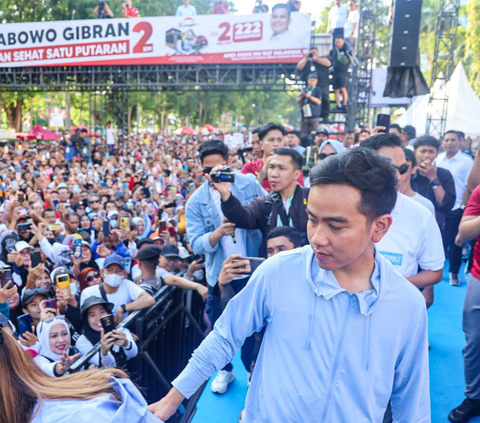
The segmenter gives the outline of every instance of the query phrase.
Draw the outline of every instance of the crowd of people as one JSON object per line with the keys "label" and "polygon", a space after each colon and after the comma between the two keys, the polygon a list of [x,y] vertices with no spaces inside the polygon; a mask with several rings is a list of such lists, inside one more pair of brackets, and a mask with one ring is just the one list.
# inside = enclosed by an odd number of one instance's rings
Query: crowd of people
{"label": "crowd of people", "polygon": [[[333,388],[330,420],[345,421],[349,412],[375,422],[385,414],[384,421],[429,421],[426,310],[434,303],[434,285],[442,280],[445,257],[450,258],[450,285],[458,285],[464,251],[479,234],[480,157],[465,149],[464,133],[448,130],[441,142],[430,136],[416,137],[413,127],[392,127],[346,131],[339,141],[323,127],[311,135],[297,131],[288,132],[279,123],[268,123],[244,135],[252,146],[230,150],[219,135],[182,136],[145,134],[126,138],[121,144],[110,122],[105,141],[90,138],[85,129],[64,134],[59,142],[24,142],[4,145],[2,152],[0,199],[0,325],[43,373],[54,378],[68,378],[70,366],[100,342],[101,348],[82,370],[122,367],[137,355],[139,339],[127,329],[116,328],[131,312],[153,306],[155,293],[164,283],[202,295],[212,331],[174,384],[174,392],[150,409],[164,420],[215,371],[220,370],[211,385],[212,392],[224,394],[235,377],[230,359],[241,346],[242,361],[251,382],[245,410],[240,412],[239,421],[259,421],[256,413],[264,413],[263,421],[272,421],[279,411],[292,422],[297,402],[279,404],[285,396],[303,392],[313,374],[323,380],[338,353],[338,341],[365,346],[358,363],[335,361],[340,373],[355,365],[341,393]],[[476,315],[480,259],[475,246],[467,268],[470,275],[464,319],[467,399],[449,415],[452,422],[463,422],[480,411],[478,363],[478,319]],[[281,372],[277,366],[275,379],[266,383],[271,362],[278,362],[304,380],[279,393]],[[337,402],[354,394],[365,390],[365,402],[377,398],[372,409],[343,409]],[[352,324],[342,328],[337,309],[347,297],[352,306]],[[403,321],[409,332],[393,331],[390,340],[379,322]],[[319,368],[293,365],[292,352],[283,349],[295,344],[294,351]],[[326,363],[312,357],[321,345],[331,352]],[[306,267],[307,292],[300,271],[314,254],[318,266]],[[316,324],[337,328],[327,338],[319,334]],[[267,400],[259,400],[262,382],[270,386]],[[383,372],[382,393],[377,396],[377,371]],[[385,297],[382,290],[397,284],[399,291]],[[369,378],[357,372],[363,367],[373,366]],[[368,230],[357,233],[362,218]],[[304,397],[307,414],[315,412]],[[359,266],[369,257],[371,268]],[[291,283],[300,297],[292,296]],[[403,356],[401,367],[394,363]]]}

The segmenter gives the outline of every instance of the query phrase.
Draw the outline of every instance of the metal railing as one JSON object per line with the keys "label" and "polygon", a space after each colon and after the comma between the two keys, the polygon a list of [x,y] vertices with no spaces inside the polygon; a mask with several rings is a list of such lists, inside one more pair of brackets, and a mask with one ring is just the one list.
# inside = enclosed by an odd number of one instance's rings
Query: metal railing
{"label": "metal railing", "polygon": [[[175,287],[165,285],[154,294],[155,304],[148,309],[133,311],[116,329],[127,328],[139,338],[137,342],[138,350],[138,356],[128,361],[126,369],[135,383],[141,390],[148,403],[159,401],[171,388],[171,381],[180,373],[187,363],[193,351],[203,339],[205,331],[202,327],[204,304],[200,296],[192,291],[184,291]],[[196,403],[204,387],[203,385],[196,394],[184,402],[176,414],[170,420],[177,423],[186,423],[190,420],[196,408]],[[91,351],[83,356],[71,366],[70,371],[75,372],[81,370],[100,349],[100,342],[93,347]]]}

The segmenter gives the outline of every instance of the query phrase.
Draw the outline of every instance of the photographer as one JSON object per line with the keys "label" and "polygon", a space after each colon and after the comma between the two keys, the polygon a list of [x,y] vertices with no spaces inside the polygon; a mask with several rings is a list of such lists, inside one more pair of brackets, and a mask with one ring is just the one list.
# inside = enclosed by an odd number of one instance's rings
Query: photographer
{"label": "photographer", "polygon": [[330,51],[329,58],[333,66],[333,85],[337,107],[333,111],[345,114],[348,101],[348,93],[347,89],[348,81],[348,72],[350,65],[353,61],[352,53],[345,41],[344,37],[338,36],[335,40],[335,47]]}
{"label": "photographer", "polygon": [[[122,16],[125,18],[136,18],[141,17],[139,12],[137,8],[133,8],[131,0],[125,0],[125,1],[122,7]],[[107,144],[109,144],[108,141],[108,131],[111,127],[111,122],[107,122]],[[109,153],[112,154],[112,152]]]}
{"label": "photographer", "polygon": [[329,120],[330,107],[329,90],[329,69],[332,64],[329,58],[319,56],[318,48],[312,47],[309,52],[297,65],[297,69],[299,72],[302,79],[306,82],[308,82],[308,78],[310,74],[315,73],[317,74],[317,86],[320,90],[321,94],[321,117],[324,122]]}
{"label": "photographer", "polygon": [[321,112],[321,90],[317,86],[318,79],[316,73],[311,73],[308,78],[308,86],[302,90],[302,92],[296,102],[301,105],[302,121],[302,125],[301,129],[303,133],[308,134],[317,130],[319,125],[319,119]]}
{"label": "photographer", "polygon": [[211,11],[211,14],[225,14],[229,13],[229,6],[225,0],[214,0]]}
{"label": "photographer", "polygon": [[100,19],[102,19],[113,18],[114,16],[113,12],[112,12],[107,3],[107,0],[100,0],[95,8],[93,12],[95,16],[96,16]]}
{"label": "photographer", "polygon": [[252,13],[267,13],[269,12],[269,8],[267,5],[263,4],[263,0],[258,0],[260,1],[256,1]]}
{"label": "photographer", "polygon": [[230,183],[215,183],[213,187],[220,192],[222,203],[222,211],[226,218],[240,228],[249,229],[259,229],[264,233],[264,237],[260,250],[261,257],[266,257],[266,234],[278,226],[291,226],[297,229],[302,235],[303,246],[308,242],[306,233],[307,219],[306,209],[309,190],[301,187],[297,181],[302,172],[301,170],[303,162],[302,157],[297,151],[287,148],[280,148],[273,153],[268,170],[268,179],[274,191],[266,196],[259,196],[244,207],[230,190]]}

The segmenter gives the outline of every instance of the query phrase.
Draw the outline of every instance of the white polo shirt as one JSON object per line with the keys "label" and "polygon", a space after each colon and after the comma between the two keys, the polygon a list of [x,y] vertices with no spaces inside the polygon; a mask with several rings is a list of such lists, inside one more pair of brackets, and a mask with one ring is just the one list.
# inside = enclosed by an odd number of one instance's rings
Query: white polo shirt
{"label": "white polo shirt", "polygon": [[376,246],[377,250],[391,262],[398,273],[407,278],[418,274],[418,269],[435,271],[443,269],[445,258],[440,230],[435,218],[428,209],[411,198],[398,192],[397,202],[392,213],[393,223],[387,233]]}
{"label": "white polo shirt", "polygon": [[454,180],[456,193],[456,201],[452,210],[458,209],[462,204],[463,198],[466,188],[468,178],[473,166],[473,159],[459,150],[452,158],[448,159],[445,152],[440,153],[437,157],[436,162],[437,167],[443,168],[450,171]]}
{"label": "white polo shirt", "polygon": [[347,18],[349,11],[347,6],[343,5],[339,7],[335,5],[330,9],[329,13],[329,17],[330,25],[331,30],[338,28],[344,28]]}
{"label": "white polo shirt", "polygon": [[182,5],[178,6],[176,13],[176,16],[193,16],[197,15],[196,7],[192,5],[189,4],[188,6]]}

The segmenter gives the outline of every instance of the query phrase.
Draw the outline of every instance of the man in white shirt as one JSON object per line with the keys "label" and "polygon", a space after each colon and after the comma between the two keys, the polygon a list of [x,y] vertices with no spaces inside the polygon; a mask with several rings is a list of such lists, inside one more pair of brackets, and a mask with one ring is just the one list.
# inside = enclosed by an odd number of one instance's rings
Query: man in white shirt
{"label": "man in white shirt", "polygon": [[114,151],[116,129],[112,127],[112,122],[108,120],[105,134],[106,138],[106,142],[108,149],[110,155],[112,155]]}
{"label": "man in white shirt", "polygon": [[460,285],[460,281],[458,275],[460,269],[462,256],[462,248],[455,244],[455,239],[458,233],[459,226],[467,201],[465,195],[468,178],[473,166],[473,162],[472,158],[461,151],[461,139],[456,131],[450,130],[445,133],[442,144],[445,151],[438,155],[436,161],[436,166],[448,170],[452,175],[455,185],[456,199],[454,207],[446,216],[444,240],[444,248],[449,257],[450,263],[450,284],[456,286]]}
{"label": "man in white shirt", "polygon": [[360,17],[359,11],[357,9],[357,5],[356,0],[348,0],[348,6],[349,12],[347,20],[344,27],[344,37],[349,43],[353,52],[356,52],[358,36],[359,31],[358,28]]}
{"label": "man in white shirt", "polygon": [[342,0],[336,0],[334,5],[329,12],[327,30],[327,32],[331,32],[333,37],[333,45],[335,45],[335,40],[337,36],[344,37],[344,27],[347,21],[347,17],[349,12],[348,7],[342,4]]}
{"label": "man in white shirt", "polygon": [[[406,278],[418,288],[422,290],[427,303],[427,307],[433,303],[433,285],[441,281],[443,274],[443,269],[445,258],[442,243],[441,233],[435,218],[427,208],[399,192],[396,205],[392,213],[393,223],[388,232],[377,245],[377,249],[392,263],[396,271]],[[381,154],[390,158],[394,167],[396,168],[400,186],[405,178],[410,165],[406,160],[402,147],[402,143],[399,137],[393,134],[380,134],[363,141],[362,146],[371,148]]]}
{"label": "man in white shirt", "polygon": [[289,30],[289,26],[291,22],[291,11],[287,4],[277,4],[272,9],[271,27],[273,32],[270,41],[279,45],[283,48],[298,48],[303,47],[303,42],[294,36]]}
{"label": "man in white shirt", "polygon": [[118,324],[127,316],[129,312],[150,307],[156,302],[151,295],[143,290],[134,283],[125,278],[125,274],[123,258],[116,254],[112,254],[105,259],[103,270],[101,271],[104,284],[96,285],[87,288],[82,291],[80,304],[83,304],[87,298],[94,296],[105,299],[109,302],[115,304],[112,312],[115,316],[115,323]]}
{"label": "man in white shirt", "polygon": [[196,16],[197,14],[196,7],[192,5],[189,4],[191,0],[183,0],[183,5],[177,7],[176,16],[186,17],[189,16]]}

